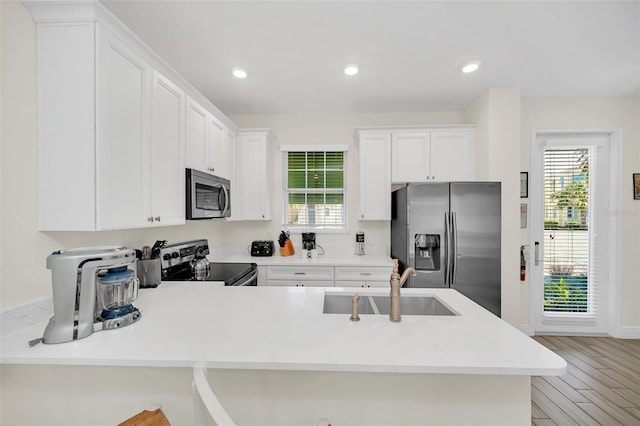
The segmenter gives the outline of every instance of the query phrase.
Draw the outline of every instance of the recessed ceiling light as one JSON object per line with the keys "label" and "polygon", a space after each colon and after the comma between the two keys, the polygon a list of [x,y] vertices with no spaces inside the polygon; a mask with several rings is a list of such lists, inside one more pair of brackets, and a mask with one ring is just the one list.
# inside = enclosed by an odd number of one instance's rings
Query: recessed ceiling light
{"label": "recessed ceiling light", "polygon": [[478,70],[481,62],[475,61],[464,64],[461,68],[462,72],[465,73],[472,73]]}
{"label": "recessed ceiling light", "polygon": [[352,64],[345,66],[344,73],[348,76],[352,76],[357,74],[359,70],[358,69],[357,65]]}
{"label": "recessed ceiling light", "polygon": [[242,79],[246,78],[248,74],[247,73],[244,69],[240,68],[235,68],[232,70],[232,74],[237,78]]}

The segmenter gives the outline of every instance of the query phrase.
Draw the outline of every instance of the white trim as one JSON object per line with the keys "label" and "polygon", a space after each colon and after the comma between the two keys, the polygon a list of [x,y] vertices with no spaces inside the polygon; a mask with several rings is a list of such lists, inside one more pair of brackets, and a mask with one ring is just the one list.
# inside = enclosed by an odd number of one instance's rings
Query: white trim
{"label": "white trim", "polygon": [[640,326],[623,326],[618,328],[618,332],[612,336],[614,337],[624,339],[640,339]]}
{"label": "white trim", "polygon": [[280,145],[280,152],[304,152],[325,151],[323,152],[339,151],[348,152],[349,148],[348,145],[342,144],[289,144],[285,145]]}
{"label": "white trim", "polygon": [[[615,189],[609,192],[609,211],[621,211],[621,196],[620,191],[622,167],[622,128],[594,128],[592,129],[535,129],[531,131],[530,150],[530,183],[536,174],[533,167],[537,149],[536,140],[541,136],[551,137],[556,136],[605,134],[609,136],[609,180],[610,188]],[[606,333],[611,336],[623,338],[633,338],[624,336],[640,336],[640,327],[630,326],[621,326],[619,314],[621,310],[620,294],[621,276],[621,228],[619,218],[615,215],[610,214],[609,241],[609,281],[607,299]],[[536,296],[534,280],[540,278],[538,272],[534,273],[533,268],[530,276],[529,295],[529,325],[525,328],[531,331],[531,335],[535,335],[535,316],[534,303]],[[536,235],[533,222],[529,234],[529,243],[533,254]],[[533,218],[533,205],[530,213]],[[531,191],[530,197],[533,198],[533,191]],[[533,190],[534,185],[529,186]],[[522,330],[526,326],[520,326]]]}

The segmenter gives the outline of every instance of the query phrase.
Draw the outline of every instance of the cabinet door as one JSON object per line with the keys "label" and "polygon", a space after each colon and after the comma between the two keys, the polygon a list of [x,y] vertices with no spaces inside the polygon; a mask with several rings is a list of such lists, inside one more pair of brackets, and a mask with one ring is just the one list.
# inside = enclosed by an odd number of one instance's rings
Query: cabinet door
{"label": "cabinet door", "polygon": [[271,169],[271,137],[265,132],[252,132],[244,134],[239,134],[236,140],[235,149],[234,179],[232,179],[231,198],[232,205],[231,218],[237,220],[271,220],[271,186],[272,182]]}
{"label": "cabinet door", "polygon": [[209,132],[206,148],[207,168],[207,172],[220,176],[222,176],[224,172],[224,145],[226,133],[226,127],[218,120],[214,117],[210,115],[209,118],[208,132]]}
{"label": "cabinet door", "polygon": [[472,132],[466,129],[452,129],[450,130],[435,130],[431,132],[431,180],[447,182],[450,181],[471,181],[475,180],[475,156]]}
{"label": "cabinet door", "polygon": [[151,67],[132,50],[102,26],[97,26],[98,54],[98,91],[97,100],[100,119],[98,123],[97,145],[98,229],[145,227],[151,214],[151,160],[149,150]]}
{"label": "cabinet door", "polygon": [[429,160],[430,154],[429,149],[430,133],[422,130],[422,132],[404,132],[394,133],[392,137],[392,183],[421,182],[425,182],[430,180],[429,167]]}
{"label": "cabinet door", "polygon": [[154,71],[153,80],[152,109],[153,107],[151,152],[152,164],[152,223],[159,225],[173,225],[185,223],[185,164],[184,160],[185,142],[185,93],[174,84],[156,71]]}
{"label": "cabinet door", "polygon": [[360,132],[358,140],[359,152],[359,191],[358,220],[391,220],[391,134],[387,132],[375,132]]}
{"label": "cabinet door", "polygon": [[209,124],[208,119],[209,115],[207,111],[190,97],[187,97],[186,126],[186,167],[196,169],[204,172],[208,172],[207,167],[207,148],[208,128]]}

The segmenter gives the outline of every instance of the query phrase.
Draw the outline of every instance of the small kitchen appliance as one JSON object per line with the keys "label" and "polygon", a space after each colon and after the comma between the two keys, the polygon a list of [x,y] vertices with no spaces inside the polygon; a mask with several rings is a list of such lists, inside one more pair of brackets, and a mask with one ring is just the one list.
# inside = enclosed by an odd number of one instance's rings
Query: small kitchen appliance
{"label": "small kitchen appliance", "polygon": [[198,239],[164,246],[161,250],[161,273],[163,281],[192,281],[217,282],[226,286],[256,286],[258,273],[256,263],[210,262],[205,258],[210,253],[207,239]]}
{"label": "small kitchen appliance", "polygon": [[365,253],[365,236],[364,232],[358,232],[356,233],[355,244],[355,255],[364,255]]}
{"label": "small kitchen appliance", "polygon": [[303,232],[302,235],[302,244],[303,250],[312,250],[316,249],[316,234],[313,232]]}
{"label": "small kitchen appliance", "polygon": [[191,269],[195,280],[200,281],[206,280],[206,278],[211,274],[210,267],[210,263],[206,257],[203,246],[199,246],[196,250],[194,257],[190,262]]}
{"label": "small kitchen appliance", "polygon": [[250,255],[256,257],[260,257],[273,256],[274,250],[274,241],[262,241],[258,240],[251,243]]}
{"label": "small kitchen appliance", "polygon": [[139,281],[130,267],[136,260],[135,250],[119,246],[106,246],[71,249],[56,251],[47,257],[47,268],[52,271],[53,302],[54,314],[45,329],[42,342],[48,344],[67,342],[87,337],[96,331],[118,328],[134,323],[142,317],[140,311],[131,304],[137,298]]}
{"label": "small kitchen appliance", "polygon": [[185,195],[186,205],[186,219],[191,220],[219,218],[230,217],[231,213],[230,194],[230,181],[224,178],[206,173],[194,169],[186,168],[186,191]]}

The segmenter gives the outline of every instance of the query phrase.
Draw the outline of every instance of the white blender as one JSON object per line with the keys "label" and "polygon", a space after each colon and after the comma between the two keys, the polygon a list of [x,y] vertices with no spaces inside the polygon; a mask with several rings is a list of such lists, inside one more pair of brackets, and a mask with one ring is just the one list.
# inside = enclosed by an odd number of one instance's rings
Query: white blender
{"label": "white blender", "polygon": [[47,257],[47,268],[52,270],[53,301],[54,313],[45,330],[41,342],[48,344],[68,342],[89,336],[95,331],[118,328],[134,323],[141,318],[141,312],[130,303],[138,297],[139,280],[128,267],[136,262],[135,250],[119,246],[106,246],[104,247],[90,247],[56,251]]}

